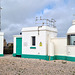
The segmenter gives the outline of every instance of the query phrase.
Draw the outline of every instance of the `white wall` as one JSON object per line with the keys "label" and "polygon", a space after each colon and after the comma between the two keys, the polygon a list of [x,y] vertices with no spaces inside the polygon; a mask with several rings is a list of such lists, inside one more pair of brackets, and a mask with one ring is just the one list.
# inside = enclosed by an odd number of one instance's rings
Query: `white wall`
{"label": "white wall", "polygon": [[[29,54],[34,55],[32,54],[37,55],[48,55],[48,44],[49,36],[52,37],[58,36],[57,35],[57,29],[52,27],[46,26],[42,26],[38,27],[31,27],[23,28],[22,31],[22,54]],[[32,40],[31,42],[31,38],[32,36],[36,36],[36,47],[35,45],[36,49],[31,49],[29,48],[34,46],[31,45]],[[42,46],[39,46],[40,42],[42,42]],[[39,36],[38,34],[39,31]]]}
{"label": "white wall", "polygon": [[75,46],[73,45],[68,45],[67,48],[67,56],[71,56],[75,57]]}
{"label": "white wall", "polygon": [[14,45],[13,49],[13,53],[16,53],[16,37],[14,37],[14,38],[13,42],[14,40],[13,47]]}
{"label": "white wall", "polygon": [[3,54],[3,50],[4,42],[4,33],[2,32],[0,32],[0,54]]}
{"label": "white wall", "polygon": [[[39,31],[39,35],[38,36],[38,31],[32,31],[30,32],[22,32],[22,54],[26,54],[37,55],[46,55],[46,31]],[[31,38],[32,36],[36,36],[36,46],[32,46],[31,41],[32,43]],[[30,47],[36,47],[36,49],[30,49]],[[39,46],[40,42],[42,42],[42,46]]]}
{"label": "white wall", "polygon": [[46,48],[47,51],[47,55],[52,56],[55,54],[53,52],[55,51],[52,51],[52,47],[51,46],[53,45],[50,45],[54,43],[51,42],[51,38],[56,38],[57,36],[57,32],[49,31],[47,31],[46,34],[46,38],[47,48],[46,46],[47,50]]}
{"label": "white wall", "polygon": [[67,54],[67,38],[52,38],[51,40],[54,44],[54,53],[55,55],[59,55],[66,56]]}

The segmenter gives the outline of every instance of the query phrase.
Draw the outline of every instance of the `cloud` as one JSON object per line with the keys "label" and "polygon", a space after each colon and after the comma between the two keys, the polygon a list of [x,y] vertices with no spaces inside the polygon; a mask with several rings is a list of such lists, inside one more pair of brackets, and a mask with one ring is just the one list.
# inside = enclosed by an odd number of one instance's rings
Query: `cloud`
{"label": "cloud", "polygon": [[74,17],[73,16],[74,12],[75,14],[75,5],[71,5],[75,3],[75,1],[72,2],[68,1],[68,3],[61,2],[63,3],[60,2],[59,1],[53,9],[47,9],[49,8],[44,9],[43,17],[51,19],[52,18],[54,18],[56,20],[56,24],[58,31],[58,37],[65,37],[68,29],[72,24],[72,21]]}
{"label": "cloud", "polygon": [[66,36],[66,33],[69,27],[71,26],[73,17],[72,15],[75,13],[75,3],[74,5],[75,1],[73,0],[2,0],[2,9],[3,7],[2,12],[2,31],[5,32],[5,38],[6,38],[8,42],[12,42],[13,38],[13,35],[18,35],[21,31],[21,30],[23,27],[36,26],[35,23],[35,17],[37,16],[41,16],[45,18],[50,18],[48,19],[54,18],[56,20],[56,24],[58,31],[58,36]]}

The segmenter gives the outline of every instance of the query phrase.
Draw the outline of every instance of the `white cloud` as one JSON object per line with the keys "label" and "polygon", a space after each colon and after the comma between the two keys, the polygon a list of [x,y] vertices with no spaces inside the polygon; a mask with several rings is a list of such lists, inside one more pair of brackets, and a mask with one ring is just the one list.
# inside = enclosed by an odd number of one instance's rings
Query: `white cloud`
{"label": "white cloud", "polygon": [[[58,36],[64,37],[65,36],[66,36],[67,31],[70,26],[72,25],[73,15],[75,12],[75,6],[74,8],[75,4],[73,7],[72,3],[71,5],[69,1],[68,4],[60,3],[60,2],[52,9],[46,9],[48,8],[44,9],[44,12],[43,17],[50,18],[50,19],[53,18],[56,20],[56,24],[58,31]],[[75,2],[75,1],[74,0],[74,2]],[[60,6],[60,4],[61,4],[61,5]],[[72,10],[72,8],[73,8],[73,9]]]}
{"label": "white cloud", "polygon": [[[59,36],[63,36],[66,35],[67,30],[71,25],[71,24],[73,17],[72,15],[75,13],[75,3],[74,5],[75,1],[73,0],[68,0],[67,4],[66,2],[63,1],[65,0],[2,0],[2,8],[3,6],[2,13],[2,31],[6,32],[5,33],[5,37],[9,43],[10,42],[11,42],[13,38],[13,35],[19,34],[20,33],[22,28],[28,26],[35,26],[35,17],[38,16],[42,15],[43,17],[51,19],[52,18],[53,18],[57,21],[56,23],[58,30],[59,33],[58,34]],[[48,5],[50,8],[47,8]],[[43,12],[43,13],[41,12],[42,10]]]}

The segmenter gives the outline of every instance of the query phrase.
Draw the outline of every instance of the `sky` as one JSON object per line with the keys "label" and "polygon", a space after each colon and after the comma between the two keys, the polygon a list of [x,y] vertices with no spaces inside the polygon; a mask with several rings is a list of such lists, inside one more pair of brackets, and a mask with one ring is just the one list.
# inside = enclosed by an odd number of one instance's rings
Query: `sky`
{"label": "sky", "polygon": [[75,19],[75,17],[72,15],[75,14],[75,0],[1,0],[1,5],[2,9],[1,14],[1,20],[2,26],[1,24],[2,32],[4,32],[5,36],[4,36],[8,43],[9,42],[13,42],[13,35],[19,35],[23,27],[26,27],[37,26],[39,25],[35,25],[35,18],[38,17],[43,16],[41,17],[50,19],[52,18],[56,20],[56,23],[55,24],[57,28],[58,32],[58,37],[66,37],[66,34],[68,29],[72,24],[72,20]]}

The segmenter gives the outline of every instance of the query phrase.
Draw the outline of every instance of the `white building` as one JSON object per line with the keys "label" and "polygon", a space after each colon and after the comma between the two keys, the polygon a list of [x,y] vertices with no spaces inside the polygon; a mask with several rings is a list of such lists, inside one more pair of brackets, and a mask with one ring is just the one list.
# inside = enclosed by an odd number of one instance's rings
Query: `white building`
{"label": "white building", "polygon": [[[48,60],[49,59],[48,56],[49,58],[48,53],[48,44],[49,38],[53,37],[53,38],[57,36],[57,29],[52,27],[46,26],[40,26],[38,27],[33,27],[23,28],[22,31],[22,35],[17,36],[19,35],[15,36],[14,37],[14,55],[13,53],[14,56],[19,55],[20,55],[25,58],[30,58],[43,59]],[[51,59],[53,59],[54,54],[50,54],[52,55]]]}
{"label": "white building", "polygon": [[[23,28],[22,31],[22,35],[15,35],[14,38],[14,45],[13,56],[21,56],[23,58],[33,58],[37,59],[50,60],[62,60],[75,61],[75,52],[74,54],[75,45],[72,43],[75,42],[75,25],[74,25],[70,28],[69,29],[67,33],[67,38],[58,38],[57,35],[57,29],[55,27],[45,26],[33,27]],[[75,24],[75,21],[73,21],[73,24]]]}
{"label": "white building", "polygon": [[4,33],[2,32],[0,32],[0,57],[4,56],[3,52],[4,42]]}
{"label": "white building", "polygon": [[74,61],[75,61],[75,20],[73,20],[72,25],[68,30],[67,35],[67,60]]}

